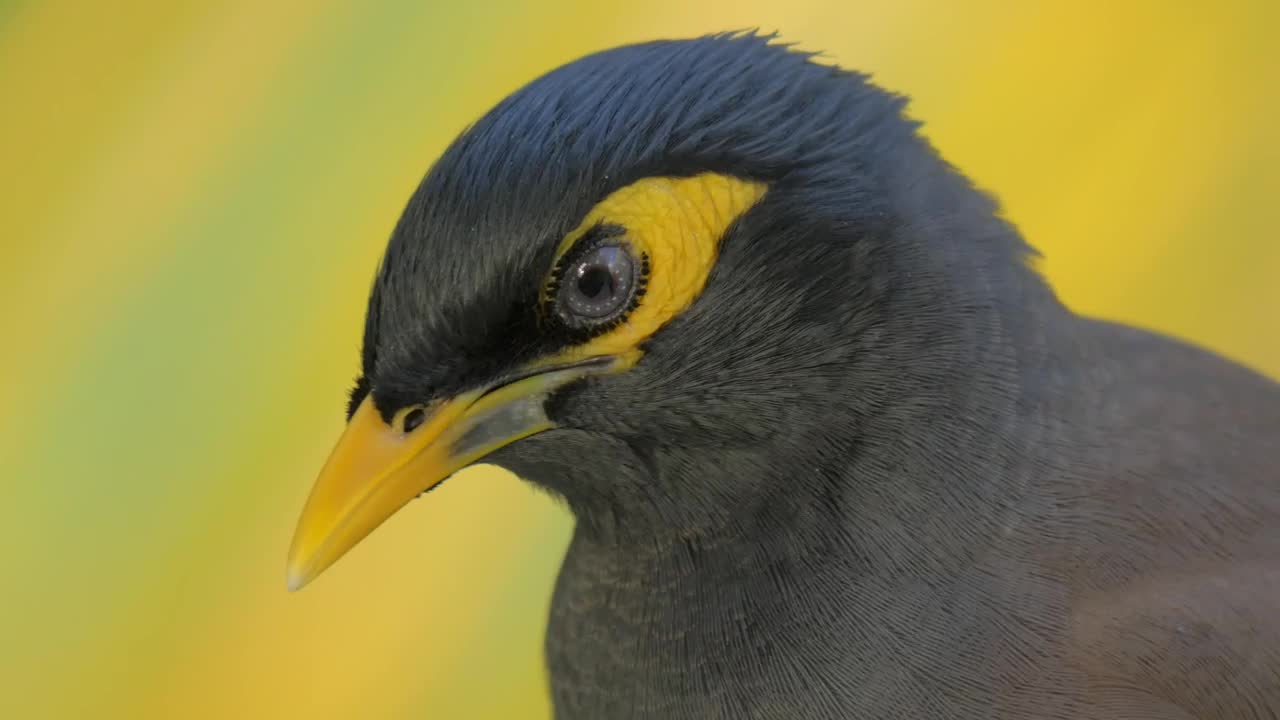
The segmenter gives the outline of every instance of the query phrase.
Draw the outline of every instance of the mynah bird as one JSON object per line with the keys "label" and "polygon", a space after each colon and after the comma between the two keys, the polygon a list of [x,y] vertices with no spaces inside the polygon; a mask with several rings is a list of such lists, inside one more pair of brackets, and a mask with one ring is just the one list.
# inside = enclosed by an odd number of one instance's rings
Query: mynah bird
{"label": "mynah bird", "polygon": [[463,132],[425,174],[391,235],[368,302],[360,375],[351,394],[347,426],[305,505],[287,563],[290,588],[304,586],[407,502],[469,465],[490,462],[563,499],[577,521],[554,592],[545,647],[555,716],[563,720],[920,719],[1258,720],[1280,718],[1280,386],[1249,369],[1177,340],[1072,313],[1037,272],[1034,252],[990,197],[939,156],[904,110],[904,98],[765,35],[736,33],[613,48],[564,65],[520,88]]}

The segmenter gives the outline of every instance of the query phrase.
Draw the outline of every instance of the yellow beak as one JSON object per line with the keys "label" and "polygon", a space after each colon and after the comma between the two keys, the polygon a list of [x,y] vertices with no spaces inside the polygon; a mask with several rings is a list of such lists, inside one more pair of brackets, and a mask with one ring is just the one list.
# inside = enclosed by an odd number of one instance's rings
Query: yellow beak
{"label": "yellow beak", "polygon": [[288,589],[297,591],[315,578],[409,501],[501,447],[554,427],[544,410],[545,401],[553,391],[587,375],[616,373],[633,364],[634,358],[621,356],[602,358],[535,371],[505,385],[469,391],[431,406],[423,423],[406,433],[385,423],[369,397],[357,409],[317,479],[298,524],[288,558]]}

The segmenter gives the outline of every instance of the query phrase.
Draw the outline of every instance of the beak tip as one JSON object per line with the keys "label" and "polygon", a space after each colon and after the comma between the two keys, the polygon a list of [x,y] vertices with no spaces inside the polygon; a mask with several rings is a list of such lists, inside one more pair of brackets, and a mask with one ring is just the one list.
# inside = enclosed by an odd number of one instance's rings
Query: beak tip
{"label": "beak tip", "polygon": [[309,574],[305,572],[292,561],[287,570],[286,585],[289,592],[297,592],[306,586],[314,578],[314,574]]}

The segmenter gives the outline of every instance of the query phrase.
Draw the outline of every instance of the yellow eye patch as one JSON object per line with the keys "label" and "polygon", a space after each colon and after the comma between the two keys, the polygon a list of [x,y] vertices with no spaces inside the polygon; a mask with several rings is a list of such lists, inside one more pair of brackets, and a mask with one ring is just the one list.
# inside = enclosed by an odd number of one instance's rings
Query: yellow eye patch
{"label": "yellow eye patch", "polygon": [[559,246],[553,266],[588,232],[599,225],[622,227],[625,239],[638,256],[646,256],[649,270],[645,292],[634,309],[618,325],[547,362],[565,362],[589,357],[630,354],[643,342],[690,305],[702,291],[718,254],[720,239],[733,222],[756,203],[768,189],[765,184],[718,174],[704,174],[686,178],[648,177],[616,191],[595,206]]}

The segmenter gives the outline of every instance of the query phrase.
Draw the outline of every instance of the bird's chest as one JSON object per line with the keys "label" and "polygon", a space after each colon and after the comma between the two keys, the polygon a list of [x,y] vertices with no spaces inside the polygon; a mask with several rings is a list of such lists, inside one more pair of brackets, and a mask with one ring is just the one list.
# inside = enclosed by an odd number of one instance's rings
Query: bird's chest
{"label": "bird's chest", "polygon": [[644,592],[599,588],[562,592],[554,603],[547,639],[547,656],[558,720],[654,718],[665,720],[831,717],[807,711],[829,677],[838,652],[833,635],[768,611],[756,614],[727,595],[720,602],[692,605],[676,582]]}
{"label": "bird's chest", "polygon": [[[960,718],[1032,718],[1008,701],[1051,682],[1060,665],[1054,615],[1025,618],[969,576],[923,577],[896,585],[877,577],[854,578],[838,571],[812,575],[785,573],[775,578],[750,573],[695,577],[667,570],[641,577],[625,570],[576,563],[570,558],[560,579],[548,629],[547,654],[557,720],[600,719],[796,720],[856,717]],[[1043,632],[1027,632],[1031,621],[1039,622]]]}

